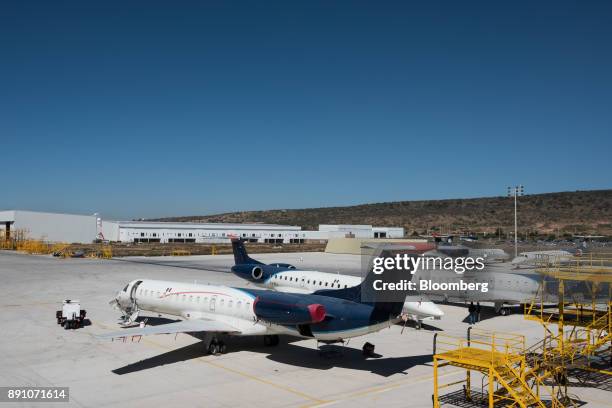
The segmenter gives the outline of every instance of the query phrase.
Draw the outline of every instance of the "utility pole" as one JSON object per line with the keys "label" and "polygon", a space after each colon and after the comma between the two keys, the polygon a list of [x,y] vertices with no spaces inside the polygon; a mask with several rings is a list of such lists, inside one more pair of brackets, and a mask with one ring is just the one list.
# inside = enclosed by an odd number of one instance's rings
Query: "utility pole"
{"label": "utility pole", "polygon": [[508,197],[514,197],[514,230],[515,252],[515,257],[519,256],[518,255],[518,245],[517,222],[517,198],[520,194],[521,197],[524,193],[524,186],[522,185],[512,187],[508,187]]}

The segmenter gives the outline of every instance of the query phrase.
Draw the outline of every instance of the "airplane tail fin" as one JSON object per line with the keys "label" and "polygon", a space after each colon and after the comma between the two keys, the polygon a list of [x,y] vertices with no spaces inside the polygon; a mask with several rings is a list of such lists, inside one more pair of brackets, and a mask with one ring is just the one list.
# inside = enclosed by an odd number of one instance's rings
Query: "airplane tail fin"
{"label": "airplane tail fin", "polygon": [[[401,314],[404,302],[408,296],[416,294],[408,287],[408,283],[412,280],[413,275],[409,270],[384,267],[384,271],[380,274],[374,272],[373,263],[374,258],[382,258],[393,257],[399,253],[405,253],[411,249],[403,250],[402,246],[392,245],[382,245],[375,248],[373,253],[369,258],[366,265],[368,271],[361,284],[351,288],[331,290],[323,290],[315,292],[315,294],[339,298],[355,302],[373,305],[376,311],[382,314],[397,315]],[[380,283],[375,285],[375,281],[404,285],[398,289],[397,287],[393,290],[375,290],[381,287]],[[412,253],[407,256],[417,256]]]}
{"label": "airplane tail fin", "polygon": [[231,238],[232,243],[233,253],[236,265],[247,264],[264,264],[261,262],[250,258],[245,248],[244,243],[241,239],[237,238]]}

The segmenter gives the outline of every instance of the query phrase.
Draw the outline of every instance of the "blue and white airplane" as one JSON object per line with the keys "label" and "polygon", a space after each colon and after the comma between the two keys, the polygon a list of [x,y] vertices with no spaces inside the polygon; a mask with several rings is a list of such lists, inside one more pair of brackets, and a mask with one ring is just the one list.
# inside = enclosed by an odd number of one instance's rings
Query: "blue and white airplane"
{"label": "blue and white airplane", "polygon": [[[301,270],[290,264],[284,263],[277,263],[265,264],[252,258],[248,254],[243,241],[238,238],[233,238],[232,242],[235,264],[231,269],[234,274],[255,284],[260,287],[274,290],[280,292],[309,294],[319,290],[348,288],[361,284],[361,277],[308,270]],[[445,313],[431,301],[422,300],[420,301],[405,301],[402,310],[403,315],[417,321],[419,327],[424,319],[440,319]]]}
{"label": "blue and white airplane", "polygon": [[[141,311],[161,313],[179,317],[184,320],[160,325],[128,328],[119,331],[101,334],[97,338],[112,338],[186,332],[205,332],[205,349],[212,354],[225,352],[225,345],[220,339],[221,335],[238,336],[263,335],[265,345],[277,345],[281,334],[332,343],[378,331],[391,326],[401,321],[403,302],[389,302],[384,294],[374,293],[372,298],[372,282],[381,276],[370,272],[358,286],[317,291],[311,294],[287,293],[265,290],[142,279],[132,280],[108,303],[119,308],[132,322]],[[364,354],[373,353],[373,346],[366,342]],[[403,300],[408,294],[408,289],[396,291]],[[369,294],[368,301],[362,301],[362,293]],[[411,280],[412,275],[408,274],[401,279]]]}

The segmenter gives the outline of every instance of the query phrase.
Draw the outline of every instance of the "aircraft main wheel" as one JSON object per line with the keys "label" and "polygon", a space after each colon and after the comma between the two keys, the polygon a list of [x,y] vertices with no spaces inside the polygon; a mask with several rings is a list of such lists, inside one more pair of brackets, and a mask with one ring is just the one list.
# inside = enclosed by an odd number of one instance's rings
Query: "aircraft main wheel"
{"label": "aircraft main wheel", "polygon": [[219,353],[224,354],[226,353],[227,349],[227,347],[225,343],[224,342],[220,342],[218,346],[219,352]]}
{"label": "aircraft main wheel", "polygon": [[276,346],[278,345],[280,340],[278,335],[264,335],[264,345],[268,347]]}
{"label": "aircraft main wheel", "polygon": [[506,316],[510,314],[510,312],[508,308],[504,307],[502,307],[499,312],[500,315],[502,316]]}
{"label": "aircraft main wheel", "polygon": [[209,347],[209,353],[213,355],[215,355],[219,353],[219,346],[215,343],[211,343]]}
{"label": "aircraft main wheel", "polygon": [[375,345],[372,344],[368,342],[366,342],[363,347],[362,350],[363,355],[367,357],[370,357],[374,355]]}

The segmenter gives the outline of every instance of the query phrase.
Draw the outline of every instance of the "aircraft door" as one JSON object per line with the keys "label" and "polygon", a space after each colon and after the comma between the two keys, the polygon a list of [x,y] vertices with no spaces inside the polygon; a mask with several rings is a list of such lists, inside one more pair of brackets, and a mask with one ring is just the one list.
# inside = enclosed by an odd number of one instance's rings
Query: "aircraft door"
{"label": "aircraft door", "polygon": [[211,297],[209,305],[209,310],[212,312],[216,311],[215,310],[217,296],[212,296],[214,297]]}
{"label": "aircraft door", "polygon": [[136,291],[138,287],[142,282],[141,280],[137,281],[136,281],[132,287],[130,293],[130,300],[133,302],[135,302],[136,298],[135,300]]}
{"label": "aircraft door", "polygon": [[306,281],[306,276],[302,275],[300,279],[301,279],[300,283],[300,287],[303,288],[305,287]]}

